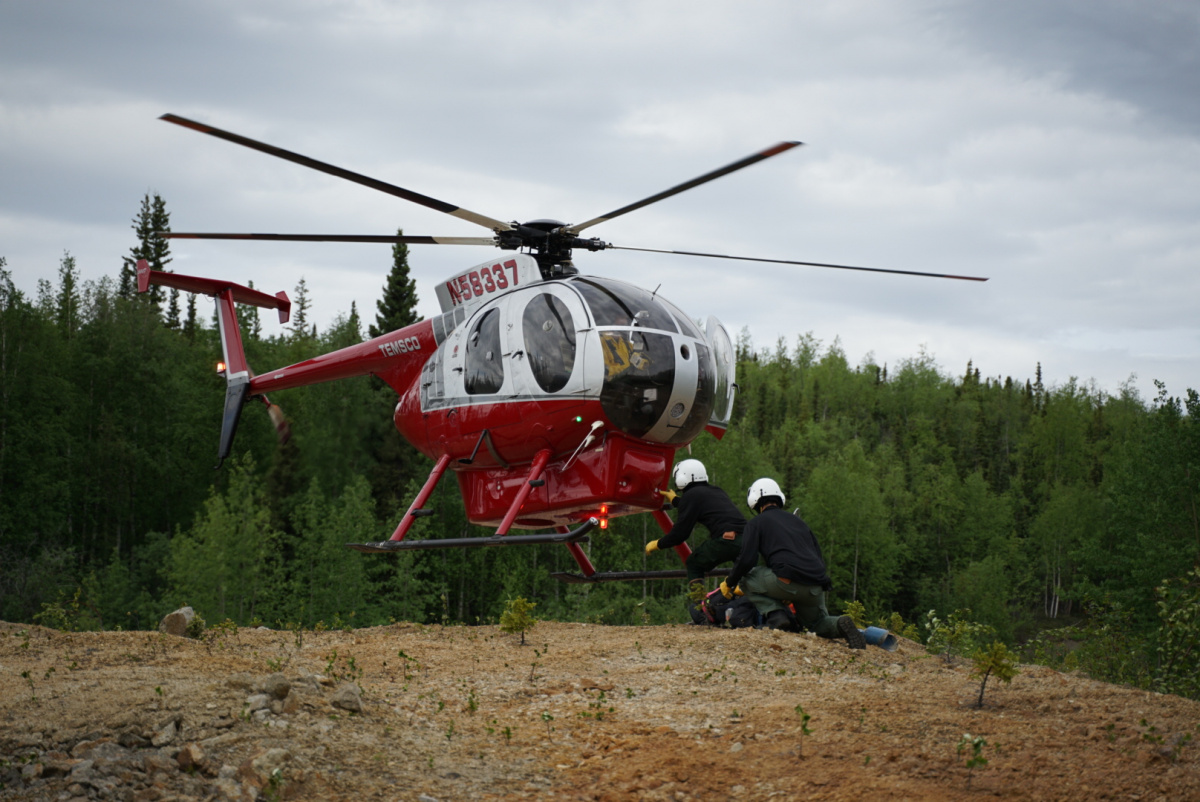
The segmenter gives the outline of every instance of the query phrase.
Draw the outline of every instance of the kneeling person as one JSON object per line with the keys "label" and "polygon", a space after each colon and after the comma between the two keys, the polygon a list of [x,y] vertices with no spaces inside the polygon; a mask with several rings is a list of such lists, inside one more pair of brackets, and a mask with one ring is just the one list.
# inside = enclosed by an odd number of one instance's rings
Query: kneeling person
{"label": "kneeling person", "polygon": [[[735,591],[745,593],[772,628],[786,628],[789,616],[784,608],[789,603],[793,606],[800,624],[824,638],[844,637],[851,648],[865,649],[865,639],[849,616],[830,616],[825,604],[825,591],[832,587],[818,542],[803,520],[783,509],[784,495],[775,480],[763,478],[753,483],[749,490],[746,504],[757,514],[745,527],[742,552],[720,590],[729,599]],[[760,554],[765,558],[766,566],[756,566]]]}

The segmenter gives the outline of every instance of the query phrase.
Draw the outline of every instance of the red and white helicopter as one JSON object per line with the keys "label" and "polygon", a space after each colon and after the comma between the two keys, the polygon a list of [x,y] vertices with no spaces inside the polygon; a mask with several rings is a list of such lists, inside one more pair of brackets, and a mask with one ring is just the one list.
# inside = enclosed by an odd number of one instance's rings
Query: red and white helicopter
{"label": "red and white helicopter", "polygon": [[[510,223],[214,127],[169,114],[160,119],[391,194],[491,230],[487,237],[194,233],[162,233],[169,238],[483,245],[507,252],[452,276],[436,288],[442,314],[370,340],[292,365],[256,374],[247,363],[234,308],[238,302],[278,310],[281,324],[288,320],[291,305],[283,291],[273,296],[227,281],[154,271],[143,261],[138,263],[138,288],[144,293],[152,283],[215,297],[228,381],[218,457],[228,457],[242,408],[250,397],[266,402],[278,427],[283,417],[266,397],[275,391],[367,374],[378,376],[399,394],[393,419],[401,435],[435,464],[389,541],[347,545],[365,552],[563,542],[578,563],[581,574],[555,574],[562,580],[580,582],[684,576],[684,571],[598,573],[581,546],[592,529],[617,516],[649,512],[666,532],[672,525],[659,491],[666,488],[675,453],[706,429],[720,439],[729,423],[735,389],[735,355],[728,333],[713,316],[702,331],[690,317],[658,294],[622,281],[579,275],[571,260],[573,250],[618,249],[985,281],[975,277],[618,246],[578,236],[585,230],[796,147],[800,142],[783,142],[637,202],[574,225],[547,219]],[[455,474],[470,523],[495,528],[492,536],[433,540],[405,540],[408,532],[447,470]],[[691,552],[686,543],[675,547],[682,559]],[[554,531],[519,535],[513,529]]]}

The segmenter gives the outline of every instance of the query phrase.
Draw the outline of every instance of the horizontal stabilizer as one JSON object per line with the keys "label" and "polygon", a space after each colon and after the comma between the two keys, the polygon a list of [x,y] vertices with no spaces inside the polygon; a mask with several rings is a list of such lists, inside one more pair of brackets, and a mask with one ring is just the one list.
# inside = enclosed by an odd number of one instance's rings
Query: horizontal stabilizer
{"label": "horizontal stabilizer", "polygon": [[279,315],[280,325],[285,324],[289,321],[291,302],[283,291],[271,295],[228,281],[189,276],[152,270],[146,260],[139,260],[137,264],[138,292],[146,292],[150,284],[170,287],[193,293],[211,296],[216,296],[227,290],[235,302],[266,308],[276,309]]}

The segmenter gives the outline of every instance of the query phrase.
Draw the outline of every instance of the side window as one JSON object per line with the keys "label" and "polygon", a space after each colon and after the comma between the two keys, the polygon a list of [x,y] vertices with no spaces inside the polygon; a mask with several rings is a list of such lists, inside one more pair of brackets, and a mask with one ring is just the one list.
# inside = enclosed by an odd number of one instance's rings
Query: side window
{"label": "side window", "polygon": [[468,394],[490,394],[498,392],[502,386],[504,378],[500,344],[500,315],[498,309],[492,309],[485,313],[467,337],[465,356],[465,389]]}
{"label": "side window", "polygon": [[548,293],[543,293],[534,298],[526,307],[523,317],[522,329],[528,363],[538,384],[544,391],[552,393],[562,389],[569,380],[574,366],[576,350],[576,333],[571,314],[563,301]]}

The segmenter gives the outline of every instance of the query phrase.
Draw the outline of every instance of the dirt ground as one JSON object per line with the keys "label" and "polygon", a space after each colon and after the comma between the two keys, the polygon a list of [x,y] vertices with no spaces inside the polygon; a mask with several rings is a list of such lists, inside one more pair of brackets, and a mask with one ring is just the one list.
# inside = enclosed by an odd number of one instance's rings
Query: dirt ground
{"label": "dirt ground", "polygon": [[[983,709],[974,708],[979,686],[966,665],[950,665],[904,639],[897,651],[850,651],[842,642],[767,630],[716,630],[690,626],[622,627],[540,622],[521,640],[494,627],[448,627],[405,624],[347,632],[213,631],[201,641],[148,632],[68,633],[0,622],[0,799],[237,800],[558,800],[972,800],[992,797],[1045,800],[1200,800],[1200,702],[1118,687],[1029,665],[1007,686],[989,681]],[[986,739],[980,754],[988,763],[967,769],[973,749],[957,750],[966,733]]]}

